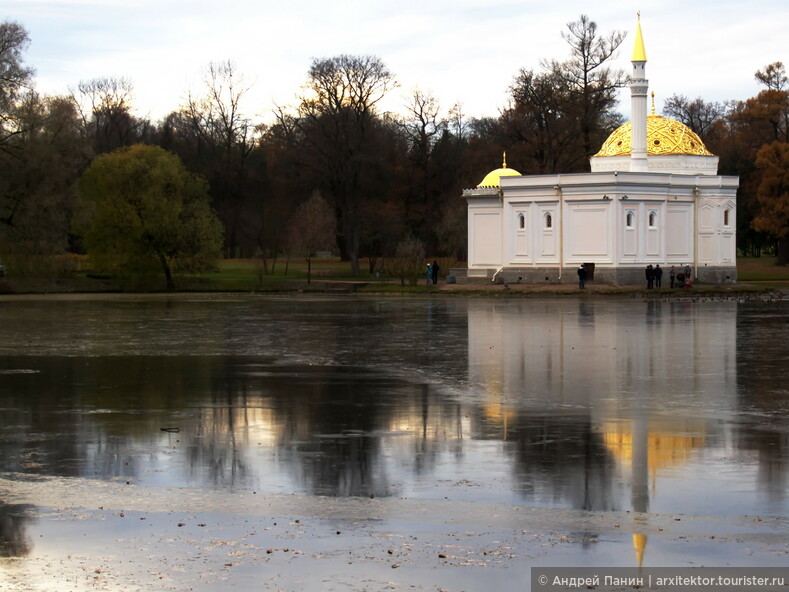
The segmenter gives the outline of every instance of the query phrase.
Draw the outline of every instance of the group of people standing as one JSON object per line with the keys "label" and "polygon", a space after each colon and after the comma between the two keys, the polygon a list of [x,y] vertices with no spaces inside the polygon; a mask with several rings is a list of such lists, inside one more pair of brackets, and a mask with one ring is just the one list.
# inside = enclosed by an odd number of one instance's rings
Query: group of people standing
{"label": "group of people standing", "polygon": [[[691,267],[687,264],[682,271],[677,273],[676,267],[672,265],[669,271],[670,288],[681,287],[691,287]],[[647,283],[647,289],[657,288],[661,288],[663,270],[658,263],[653,267],[650,263],[645,270],[645,275]]]}
{"label": "group of people standing", "polygon": [[646,268],[645,273],[647,284],[647,289],[657,288],[661,287],[663,271],[658,264],[653,267],[650,263]]}
{"label": "group of people standing", "polygon": [[[670,284],[670,288],[681,287],[686,288],[691,286],[691,269],[690,265],[685,265],[684,269],[678,273],[675,266],[672,265],[669,272]],[[647,283],[647,289],[662,288],[662,283],[663,270],[658,263],[653,268],[653,264],[648,264],[645,270],[645,275]],[[585,265],[581,264],[577,270],[580,289],[584,289],[587,279],[587,272]]]}

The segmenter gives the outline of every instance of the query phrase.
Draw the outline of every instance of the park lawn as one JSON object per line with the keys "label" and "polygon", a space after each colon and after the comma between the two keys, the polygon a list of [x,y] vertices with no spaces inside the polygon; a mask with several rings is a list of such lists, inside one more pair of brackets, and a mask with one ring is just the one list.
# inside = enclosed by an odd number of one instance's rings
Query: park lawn
{"label": "park lawn", "polygon": [[321,288],[324,281],[366,281],[371,279],[367,273],[356,277],[351,274],[349,263],[336,258],[314,258],[311,263],[311,283],[308,283],[308,264],[303,258],[287,260],[280,258],[272,268],[273,261],[268,261],[269,273],[264,273],[262,261],[258,259],[230,259],[218,261],[215,271],[194,276],[181,277],[181,284],[185,289],[213,291],[278,291],[298,289]]}
{"label": "park lawn", "polygon": [[[177,274],[176,281],[177,290],[212,292],[275,292],[323,290],[332,282],[352,282],[356,289],[369,291],[404,292],[433,292],[437,286],[424,285],[424,278],[420,276],[416,286],[402,285],[398,278],[385,276],[377,277],[367,273],[369,266],[367,259],[359,261],[363,274],[352,276],[349,262],[335,258],[313,258],[312,263],[312,282],[307,283],[307,264],[303,257],[287,261],[283,258],[278,259],[273,273],[264,274],[261,259],[232,259],[217,261],[213,271],[193,274]],[[61,270],[53,278],[51,270],[41,274],[22,274],[7,273],[0,281],[0,292],[12,293],[122,291],[159,291],[164,289],[163,280],[156,272],[143,283],[129,284],[111,272],[98,272],[90,268],[88,258],[75,255],[67,266],[58,261]],[[732,287],[748,290],[789,290],[789,266],[777,266],[775,257],[742,257],[737,260],[738,280]],[[439,260],[443,276],[450,268],[463,265],[454,260]],[[269,271],[273,262],[269,261]],[[699,284],[698,289],[706,288]]]}
{"label": "park lawn", "polygon": [[[378,290],[388,288],[392,291],[418,291],[420,287],[411,287],[401,286],[399,280],[392,278],[376,278],[366,273],[355,277],[351,274],[349,262],[334,258],[313,258],[312,263],[312,284],[307,284],[307,263],[303,258],[287,260],[282,258],[278,259],[274,268],[274,273],[262,274],[262,262],[258,259],[231,259],[219,261],[215,272],[204,274],[187,282],[183,287],[187,289],[214,291],[283,291],[297,289],[320,289],[326,281],[343,281],[370,282],[369,289]],[[738,258],[738,283],[753,283],[768,287],[782,288],[789,285],[789,266],[777,266],[775,257]],[[360,265],[363,271],[368,268],[366,260],[361,260]],[[273,261],[268,261],[270,269]]]}
{"label": "park lawn", "polygon": [[775,257],[739,257],[737,260],[737,278],[739,282],[789,282],[789,266],[777,266]]}

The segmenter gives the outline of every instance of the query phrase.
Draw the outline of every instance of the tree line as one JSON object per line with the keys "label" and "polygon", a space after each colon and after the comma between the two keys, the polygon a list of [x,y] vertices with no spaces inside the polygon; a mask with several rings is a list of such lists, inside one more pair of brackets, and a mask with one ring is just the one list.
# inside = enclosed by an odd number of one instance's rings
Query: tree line
{"label": "tree line", "polygon": [[[509,84],[506,105],[496,117],[472,117],[458,103],[445,109],[432,94],[414,89],[399,114],[382,110],[382,100],[399,85],[380,57],[345,55],[312,59],[295,106],[275,106],[270,125],[256,123],[248,114],[246,96],[251,86],[232,61],[211,63],[205,68],[202,84],[162,120],[155,122],[135,114],[133,82],[116,76],[83,80],[63,95],[43,95],[34,90],[35,72],[24,60],[30,40],[24,25],[8,21],[0,23],[0,257],[23,260],[66,253],[88,253],[119,265],[149,263],[169,274],[184,268],[198,268],[212,257],[260,257],[267,272],[274,272],[279,256],[332,249],[348,261],[353,273],[372,272],[380,260],[416,243],[428,255],[466,259],[466,206],[459,194],[500,164],[502,151],[522,174],[589,171],[588,160],[623,119],[616,109],[619,89],[627,83],[626,73],[611,66],[626,35],[618,31],[602,34],[594,21],[583,15],[562,33],[570,55],[564,60],[544,59],[536,69],[520,69]],[[665,103],[664,114],[690,126],[720,159],[719,174],[740,176],[738,246],[747,254],[778,244],[779,260],[789,259],[789,180],[789,95],[784,65],[775,61],[754,74],[764,87],[755,98],[717,103],[675,95]],[[150,177],[148,186],[140,185],[142,172]]]}

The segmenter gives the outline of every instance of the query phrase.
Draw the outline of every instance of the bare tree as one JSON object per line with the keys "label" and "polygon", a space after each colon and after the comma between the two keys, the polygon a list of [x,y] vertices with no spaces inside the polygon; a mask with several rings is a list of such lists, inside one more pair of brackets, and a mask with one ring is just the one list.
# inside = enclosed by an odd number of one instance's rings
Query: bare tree
{"label": "bare tree", "polygon": [[258,194],[251,181],[250,161],[262,129],[255,126],[243,112],[243,102],[251,86],[232,61],[210,62],[204,71],[202,92],[189,94],[178,115],[179,131],[185,141],[183,157],[195,170],[199,170],[209,181],[213,203],[225,226],[226,255],[236,256],[251,249],[260,233]]}
{"label": "bare tree", "polygon": [[232,61],[210,62],[204,73],[204,94],[196,95],[190,92],[183,110],[194,127],[194,131],[205,141],[220,147],[228,155],[238,144],[246,144],[252,128],[250,120],[243,115],[241,108],[242,99],[251,88]]}
{"label": "bare tree", "polygon": [[307,280],[311,284],[311,265],[312,259],[320,250],[331,250],[335,243],[336,235],[336,221],[333,209],[317,190],[309,199],[301,204],[293,216],[290,226],[290,245],[293,252],[304,256],[308,266]]}
{"label": "bare tree", "polygon": [[467,137],[469,124],[465,113],[463,112],[462,103],[456,102],[449,110],[448,125],[449,129],[456,137],[460,141],[464,141]]}
{"label": "bare tree", "polygon": [[422,265],[424,261],[424,245],[422,241],[412,235],[408,235],[401,240],[396,247],[395,256],[391,263],[391,272],[395,275],[400,278],[401,285],[405,285],[406,281],[411,285],[416,285],[423,272]]}
{"label": "bare tree", "polygon": [[[504,146],[526,169],[520,171],[542,174],[571,170],[583,159],[584,154],[578,147],[579,125],[575,110],[576,103],[566,79],[553,71],[537,73],[531,70],[521,70],[510,88],[511,103],[499,117],[499,129],[490,129],[489,133],[501,133]],[[510,151],[510,145],[518,148]]]}
{"label": "bare tree", "polygon": [[388,91],[396,85],[395,77],[378,57],[341,55],[333,58],[314,59],[296,116],[292,121],[297,127],[306,152],[304,162],[312,171],[327,197],[333,202],[339,214],[339,232],[344,254],[350,261],[353,274],[359,274],[360,232],[362,211],[361,203],[371,192],[371,170],[377,166],[376,151],[376,133],[380,128],[376,107]]}
{"label": "bare tree", "polygon": [[565,79],[574,93],[580,97],[580,112],[578,116],[583,149],[585,156],[591,156],[597,139],[592,137],[599,129],[599,120],[602,113],[615,107],[617,102],[617,89],[625,84],[626,77],[623,71],[609,67],[610,61],[616,57],[618,50],[626,35],[620,31],[613,31],[606,36],[598,35],[597,24],[586,15],[580,15],[579,20],[567,24],[568,32],[562,33],[562,38],[570,45],[571,57],[565,62],[548,62],[543,64],[549,69]]}
{"label": "bare tree", "polygon": [[510,104],[502,112],[498,122],[503,146],[526,171],[540,174],[556,172],[588,170],[588,159],[620,120],[615,113],[617,102],[617,89],[627,81],[624,73],[609,66],[624,38],[624,33],[615,31],[606,36],[598,35],[596,23],[583,14],[578,21],[569,23],[562,37],[570,46],[570,58],[562,62],[553,60],[541,62],[542,71],[521,69],[510,88]]}
{"label": "bare tree", "polygon": [[783,63],[779,61],[768,65],[762,70],[757,70],[755,74],[756,80],[765,85],[768,90],[774,90],[781,91],[785,90],[787,83],[787,78],[785,68]]}
{"label": "bare tree", "polygon": [[405,106],[407,114],[398,123],[407,143],[409,159],[409,182],[403,194],[403,215],[406,222],[413,225],[411,230],[418,231],[420,224],[435,222],[440,212],[438,208],[440,204],[431,198],[440,188],[433,187],[432,162],[432,154],[435,144],[440,136],[447,128],[447,122],[441,119],[439,104],[436,97],[416,89]]}
{"label": "bare tree", "polygon": [[93,79],[79,82],[77,89],[70,92],[80,114],[85,135],[92,143],[96,154],[109,152],[119,147],[131,145],[139,141],[142,129],[147,126],[147,121],[137,118],[132,114],[134,86],[131,80],[123,77],[98,77]]}
{"label": "bare tree", "polygon": [[704,140],[708,137],[714,125],[724,117],[725,111],[724,106],[716,102],[706,102],[701,98],[691,100],[684,96],[674,94],[665,101],[663,112],[668,116],[679,121],[687,126]]}

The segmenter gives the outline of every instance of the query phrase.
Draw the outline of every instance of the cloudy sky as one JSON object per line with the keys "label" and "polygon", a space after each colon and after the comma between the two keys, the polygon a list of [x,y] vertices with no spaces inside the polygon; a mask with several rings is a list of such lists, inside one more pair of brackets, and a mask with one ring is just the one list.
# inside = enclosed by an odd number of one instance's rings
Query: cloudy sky
{"label": "cloudy sky", "polygon": [[[0,9],[0,20],[16,20],[28,30],[32,41],[25,60],[36,69],[36,88],[43,93],[64,93],[81,81],[104,76],[125,77],[133,81],[138,114],[157,119],[181,105],[188,91],[200,92],[203,71],[210,62],[233,61],[251,87],[243,107],[246,115],[269,122],[273,105],[294,105],[312,59],[346,54],[379,56],[395,75],[401,87],[390,96],[387,108],[397,112],[415,87],[435,95],[444,109],[459,101],[469,117],[495,116],[506,103],[507,88],[520,68],[539,68],[540,59],[565,59],[569,53],[561,35],[567,24],[586,13],[604,33],[616,29],[629,33],[615,64],[629,71],[636,18],[639,9],[648,58],[647,74],[660,111],[663,98],[676,94],[713,101],[750,98],[760,90],[752,74],[767,64],[780,60],[789,66],[789,39],[786,34],[789,6],[787,0],[668,0],[639,4],[626,0],[594,2],[575,0],[542,1],[526,0],[435,0],[367,1],[283,0],[4,0]],[[629,95],[625,90],[620,101],[621,112],[629,114]]]}

